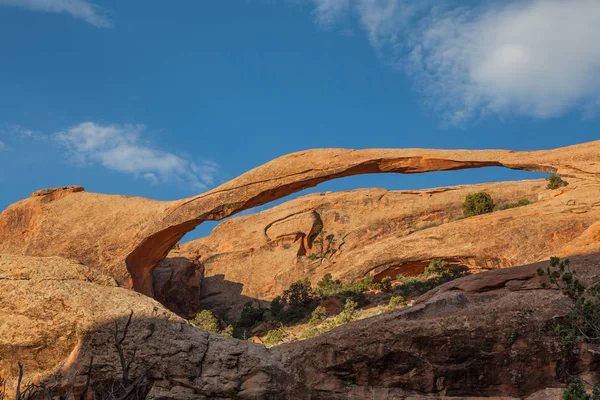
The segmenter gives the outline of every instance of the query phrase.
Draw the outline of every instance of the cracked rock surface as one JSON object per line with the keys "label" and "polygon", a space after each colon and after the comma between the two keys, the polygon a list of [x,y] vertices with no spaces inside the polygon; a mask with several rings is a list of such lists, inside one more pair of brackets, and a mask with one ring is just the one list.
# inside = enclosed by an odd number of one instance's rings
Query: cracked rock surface
{"label": "cracked rock surface", "polygon": [[[502,398],[542,398],[553,395],[552,388],[560,388],[561,358],[558,342],[552,331],[556,318],[564,314],[565,297],[555,290],[542,289],[535,271],[541,264],[496,270],[450,282],[426,294],[412,307],[344,325],[316,338],[268,349],[260,345],[208,333],[192,326],[148,297],[116,286],[114,281],[80,264],[54,257],[44,258],[2,255],[0,260],[0,372],[14,387],[17,361],[24,363],[28,379],[45,379],[65,390],[81,391],[85,378],[80,375],[94,356],[94,379],[119,379],[120,371],[112,340],[115,322],[122,327],[131,311],[135,313],[124,348],[129,357],[136,348],[132,375],[151,365],[152,394],[161,399],[348,399],[463,398],[490,396]],[[600,254],[571,257],[571,264],[586,282],[600,279]],[[570,372],[597,379],[595,355],[583,348]]]}

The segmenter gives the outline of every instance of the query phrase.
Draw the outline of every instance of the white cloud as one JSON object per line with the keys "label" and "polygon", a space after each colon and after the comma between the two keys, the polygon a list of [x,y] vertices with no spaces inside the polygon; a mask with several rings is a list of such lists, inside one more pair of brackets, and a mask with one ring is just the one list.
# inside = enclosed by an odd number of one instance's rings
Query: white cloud
{"label": "white cloud", "polygon": [[488,1],[475,7],[459,7],[451,0],[433,3],[427,0],[353,0],[353,8],[371,43],[382,56],[413,78],[430,106],[442,112],[447,121],[457,124],[485,115],[518,115],[545,118],[561,116],[575,108],[586,115],[593,115],[600,102],[600,4],[597,0],[562,0]]}
{"label": "white cloud", "polygon": [[41,132],[28,129],[18,125],[14,125],[5,130],[1,131],[10,135],[15,136],[22,138],[38,139],[43,139],[45,138]]}
{"label": "white cloud", "polygon": [[314,11],[315,21],[319,24],[325,27],[329,27],[345,13],[349,10],[350,6],[350,0],[314,0],[314,4],[315,8]]}
{"label": "white cloud", "polygon": [[0,151],[6,150],[9,147],[6,144],[1,141],[0,142]]}
{"label": "white cloud", "polygon": [[112,22],[105,14],[104,10],[97,6],[85,0],[0,0],[0,5],[21,7],[29,10],[54,13],[66,13],[77,19],[81,19],[97,27],[104,28],[108,28],[112,27]]}
{"label": "white cloud", "polygon": [[98,164],[115,171],[127,173],[143,177],[154,184],[173,180],[190,185],[195,190],[201,190],[213,185],[215,176],[218,171],[218,165],[210,161],[195,163],[176,155],[150,146],[142,141],[141,135],[145,128],[141,125],[102,125],[91,122],[85,122],[53,135],[54,139],[67,148],[74,161],[81,164]]}

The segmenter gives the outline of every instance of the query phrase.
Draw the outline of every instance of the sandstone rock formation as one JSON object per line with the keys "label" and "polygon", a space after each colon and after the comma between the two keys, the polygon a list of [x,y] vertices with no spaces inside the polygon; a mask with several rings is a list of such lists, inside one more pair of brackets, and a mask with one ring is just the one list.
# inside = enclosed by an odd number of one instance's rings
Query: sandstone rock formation
{"label": "sandstone rock formation", "polygon": [[[208,333],[194,327],[165,309],[152,299],[117,286],[114,280],[80,264],[55,257],[47,258],[0,256],[0,375],[9,378],[9,387],[14,387],[17,361],[24,362],[27,379],[43,380],[76,394],[82,389],[85,379],[81,374],[94,357],[93,379],[103,381],[120,378],[118,359],[113,345],[114,321],[121,327],[132,310],[134,317],[125,346],[126,355],[131,358],[136,348],[132,375],[151,365],[152,393],[156,399],[325,399],[464,398],[482,396],[550,398],[561,385],[559,378],[565,371],[597,380],[597,354],[582,348],[577,362],[569,367],[563,361],[557,339],[551,332],[557,319],[564,315],[567,300],[559,291],[541,288],[535,265],[491,271],[451,282],[423,296],[415,306],[345,325],[316,338],[268,349],[260,345]],[[600,254],[570,258],[583,281],[590,282],[600,280]]]}
{"label": "sandstone rock formation", "polygon": [[13,254],[43,256],[60,256],[79,261],[108,273],[122,283],[129,279],[134,289],[147,295],[153,292],[152,271],[165,257],[171,248],[189,231],[205,220],[218,220],[243,210],[271,201],[331,179],[364,173],[409,173],[495,166],[536,171],[555,172],[566,178],[600,181],[600,140],[559,149],[524,152],[500,150],[460,150],[390,149],[358,150],[331,149],[309,150],[280,157],[210,191],[191,198],[170,202],[160,202],[139,198],[88,193],[76,188],[54,189],[41,192],[6,209],[0,217],[0,252]]}
{"label": "sandstone rock formation", "polygon": [[204,271],[203,266],[196,257],[184,257],[175,250],[170,253],[171,257],[162,261],[160,265],[153,270],[153,288],[154,298],[170,310],[181,316],[189,319],[194,317],[200,309],[200,289]]}
{"label": "sandstone rock formation", "polygon": [[[510,267],[545,259],[557,254],[566,256],[600,251],[597,224],[600,219],[600,183],[571,178],[569,186],[556,190],[547,190],[545,180],[491,183],[414,191],[390,191],[383,189],[364,189],[345,192],[315,194],[298,198],[256,214],[233,218],[218,225],[209,236],[180,245],[179,256],[199,257],[205,268],[205,278],[202,289],[202,305],[225,317],[228,313],[233,320],[248,299],[271,300],[298,279],[311,278],[313,285],[327,273],[344,281],[354,281],[370,274],[378,281],[385,276],[420,274],[432,259],[441,259],[453,264],[464,264],[475,270]],[[499,204],[514,203],[521,199],[529,199],[533,204],[462,220],[462,204],[466,195],[484,190]]]}

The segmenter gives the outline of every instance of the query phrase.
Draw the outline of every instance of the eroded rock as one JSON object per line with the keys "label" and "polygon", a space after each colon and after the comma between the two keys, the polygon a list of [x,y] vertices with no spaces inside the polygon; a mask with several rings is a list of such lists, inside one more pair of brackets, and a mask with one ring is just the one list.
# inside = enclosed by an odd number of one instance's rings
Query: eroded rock
{"label": "eroded rock", "polygon": [[[122,326],[132,310],[135,315],[124,347],[129,357],[136,348],[132,377],[146,366],[153,365],[151,376],[152,393],[162,399],[280,399],[327,399],[470,398],[493,396],[500,398],[541,398],[545,394],[555,395],[561,386],[560,377],[562,355],[557,337],[551,332],[557,320],[565,315],[567,300],[558,290],[542,289],[536,270],[541,264],[490,271],[448,283],[423,296],[415,306],[344,325],[316,338],[268,349],[260,345],[208,333],[194,327],[165,309],[152,299],[116,286],[114,281],[80,264],[57,258],[0,256],[0,374],[8,378],[10,388],[14,387],[17,360],[25,365],[26,379],[40,379],[56,384],[63,390],[82,390],[85,379],[81,374],[94,356],[94,378],[101,380],[120,379],[120,370],[113,342],[115,324]],[[571,265],[586,283],[600,280],[600,254],[571,258]],[[582,348],[576,368],[568,372],[598,379],[597,360]]]}
{"label": "eroded rock", "polygon": [[[399,273],[407,276],[421,273],[431,260],[438,259],[455,265],[464,264],[476,271],[513,266],[545,259],[556,254],[566,256],[600,251],[600,238],[596,238],[600,211],[598,203],[599,183],[571,179],[568,187],[553,191],[545,189],[547,182],[543,180],[492,183],[413,191],[390,191],[383,189],[364,189],[334,193],[319,193],[301,197],[264,211],[227,220],[216,227],[210,235],[181,245],[180,255],[201,258],[205,268],[202,305],[234,320],[245,303],[252,298],[268,301],[280,294],[296,280],[309,278],[314,285],[328,272],[335,278],[350,282],[372,275],[377,281],[388,275],[395,279]],[[462,203],[467,195],[479,191],[488,192],[498,204],[515,203],[521,199],[529,199],[533,204],[462,220]]]}
{"label": "eroded rock", "polygon": [[322,149],[299,152],[281,157],[248,172],[212,190],[194,197],[171,202],[161,202],[131,197],[95,194],[82,191],[49,201],[45,201],[46,196],[36,196],[9,206],[0,216],[0,252],[13,254],[39,256],[62,256],[102,270],[122,283],[129,280],[135,290],[150,296],[153,290],[152,271],[184,235],[205,220],[218,220],[246,209],[263,204],[328,180],[346,176],[370,173],[411,173],[495,166],[536,171],[555,172],[564,177],[600,181],[600,140],[553,150],[523,152],[499,150],[374,149],[370,150]]}

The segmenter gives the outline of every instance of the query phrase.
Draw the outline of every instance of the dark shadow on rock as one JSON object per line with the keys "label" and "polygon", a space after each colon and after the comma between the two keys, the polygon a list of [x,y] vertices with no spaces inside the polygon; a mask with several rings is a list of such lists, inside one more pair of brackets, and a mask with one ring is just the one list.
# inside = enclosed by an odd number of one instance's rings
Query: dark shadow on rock
{"label": "dark shadow on rock", "polygon": [[[129,381],[133,382],[144,373],[149,393],[147,398],[158,399],[278,399],[283,388],[281,383],[293,381],[284,371],[277,351],[267,349],[262,345],[223,336],[204,331],[182,320],[176,320],[162,312],[155,317],[138,317],[134,314],[122,347],[125,360],[130,364]],[[124,377],[118,352],[115,347],[115,325],[119,330],[119,336],[127,323],[128,317],[121,317],[98,325],[85,334],[83,344],[70,354],[63,354],[68,361],[64,370],[42,379],[52,390],[54,396],[69,394],[71,399],[78,399],[86,386],[86,373],[92,361],[90,393],[102,394],[112,387],[117,387]],[[36,374],[24,364],[28,379]],[[124,397],[123,399],[132,400],[136,397]]]}
{"label": "dark shadow on rock", "polygon": [[[436,295],[411,307],[347,324],[312,339],[267,349],[261,345],[206,332],[172,315],[141,296],[139,301],[132,301],[129,293],[115,287],[113,294],[129,300],[134,314],[123,348],[125,356],[132,366],[130,376],[135,377],[151,366],[149,377],[153,399],[197,399],[387,399],[423,396],[427,398],[490,396],[524,398],[541,389],[563,386],[556,372],[561,356],[560,340],[553,332],[556,322],[566,314],[568,299],[557,290],[543,288],[535,270],[548,262],[466,276],[436,290]],[[56,357],[40,368],[52,368],[60,364],[64,371],[47,382],[78,394],[86,384],[84,373],[93,357],[92,375],[95,381],[105,383],[121,378],[121,369],[114,343],[115,321],[107,320],[82,333],[77,344],[65,349],[55,342],[46,345],[60,350],[60,358],[67,362],[56,364]],[[571,257],[571,264],[586,284],[598,281],[599,255]],[[578,373],[598,373],[590,368],[598,363],[581,355]],[[121,309],[116,325],[122,329],[128,318]],[[39,351],[24,344],[30,355]],[[93,313],[82,303],[80,312]],[[221,278],[223,285],[232,284]]]}
{"label": "dark shadow on rock", "polygon": [[204,267],[197,259],[190,259],[186,257],[169,257],[162,261],[160,265],[153,270],[153,286],[154,298],[170,310],[175,313],[184,318],[193,318],[200,310],[200,290]]}
{"label": "dark shadow on rock", "polygon": [[244,284],[226,280],[223,274],[208,277],[204,277],[202,281],[200,293],[200,307],[211,311],[220,318],[229,323],[233,323],[237,321],[240,312],[246,303],[251,302],[256,306],[269,307],[269,302],[244,295],[242,293]]}

